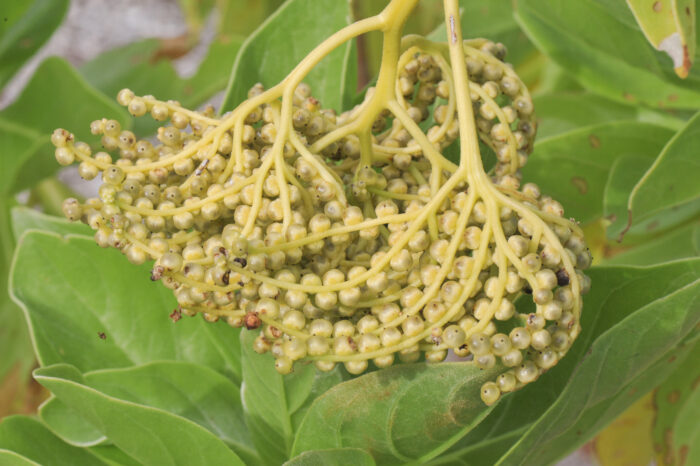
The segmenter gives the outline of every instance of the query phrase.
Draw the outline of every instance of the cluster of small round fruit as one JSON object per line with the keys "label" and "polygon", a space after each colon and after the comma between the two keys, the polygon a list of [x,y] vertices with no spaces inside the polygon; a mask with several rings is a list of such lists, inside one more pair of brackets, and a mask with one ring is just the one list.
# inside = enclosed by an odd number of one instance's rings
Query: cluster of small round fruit
{"label": "cluster of small round fruit", "polygon": [[[119,248],[133,264],[155,260],[151,276],[173,290],[182,312],[214,321],[222,318],[235,327],[262,328],[254,350],[273,353],[277,370],[288,374],[297,360],[312,360],[320,370],[330,370],[340,361],[353,375],[365,371],[371,361],[378,368],[392,365],[396,356],[403,361],[443,361],[450,350],[485,369],[501,363],[505,372],[482,387],[482,398],[488,405],[552,367],[565,354],[580,331],[581,296],[591,284],[582,272],[592,261],[577,224],[563,217],[563,207],[530,183],[521,186],[519,170],[532,150],[535,128],[532,102],[522,82],[504,60],[504,46],[483,40],[465,41],[464,50],[476,136],[496,153],[497,161],[488,176],[480,163],[457,164],[441,154],[450,146],[463,144],[453,71],[446,45],[408,37],[391,86],[379,82],[358,106],[341,114],[322,108],[308,86],[291,80],[267,90],[257,84],[235,111],[217,118],[211,108],[192,112],[175,103],[122,90],[116,99],[135,116],[149,115],[166,123],[157,131],[157,141],[141,140],[114,120],[97,120],[90,126],[93,134],[100,135],[104,151],[95,153],[66,130],[57,129],[52,136],[58,162],[64,166],[79,160],[79,174],[86,179],[103,176],[99,196],[82,204],[71,198],[62,205],[67,218],[92,226],[99,246]],[[515,300],[531,294],[534,312],[518,313]]]}

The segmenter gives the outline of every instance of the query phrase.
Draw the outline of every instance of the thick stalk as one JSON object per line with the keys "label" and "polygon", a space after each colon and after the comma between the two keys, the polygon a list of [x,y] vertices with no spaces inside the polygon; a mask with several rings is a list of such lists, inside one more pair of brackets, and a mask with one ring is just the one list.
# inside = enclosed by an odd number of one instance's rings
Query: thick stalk
{"label": "thick stalk", "polygon": [[486,177],[478,145],[478,139],[469,90],[469,83],[465,59],[458,4],[457,0],[445,0],[444,5],[450,57],[455,85],[455,93],[459,121],[460,143],[460,165],[466,167],[470,181],[477,179],[482,182]]}
{"label": "thick stalk", "polygon": [[383,25],[382,59],[374,95],[361,119],[360,127],[365,128],[371,126],[378,114],[384,109],[387,102],[393,99],[393,94],[395,87],[398,63],[401,52],[401,38],[404,26],[408,17],[419,0],[392,0],[388,6],[378,15]]}

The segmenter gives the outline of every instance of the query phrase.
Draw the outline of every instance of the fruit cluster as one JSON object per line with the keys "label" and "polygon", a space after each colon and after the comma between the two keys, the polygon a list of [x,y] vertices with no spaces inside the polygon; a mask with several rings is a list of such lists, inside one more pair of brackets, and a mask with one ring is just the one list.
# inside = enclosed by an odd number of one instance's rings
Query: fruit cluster
{"label": "fruit cluster", "polygon": [[[580,331],[581,296],[591,284],[582,271],[592,262],[579,227],[563,217],[563,207],[530,183],[521,186],[519,168],[526,162],[536,136],[532,100],[520,79],[504,61],[505,47],[485,40],[459,41],[458,48],[411,36],[403,39],[400,55],[358,106],[341,114],[324,108],[295,74],[267,91],[257,84],[237,109],[217,119],[211,107],[199,112],[124,89],[116,99],[135,116],[149,115],[166,123],[157,131],[157,143],[139,139],[114,120],[97,120],[91,126],[92,133],[100,135],[104,151],[92,154],[89,146],[61,128],[52,135],[58,162],[65,166],[77,160],[82,178],[103,177],[98,199],[64,201],[65,216],[92,226],[99,246],[118,248],[136,265],[154,259],[151,278],[172,289],[182,312],[214,321],[222,318],[235,327],[263,328],[255,342],[255,351],[273,353],[279,372],[290,373],[296,360],[311,360],[325,372],[341,361],[353,375],[367,370],[369,362],[381,368],[400,361],[443,361],[449,350],[485,369],[501,363],[504,373],[482,387],[482,398],[488,405],[552,367],[567,351]],[[486,174],[475,138],[496,154],[496,165]],[[515,300],[531,294],[535,312],[518,313]],[[461,152],[458,165],[442,155],[454,146]]]}

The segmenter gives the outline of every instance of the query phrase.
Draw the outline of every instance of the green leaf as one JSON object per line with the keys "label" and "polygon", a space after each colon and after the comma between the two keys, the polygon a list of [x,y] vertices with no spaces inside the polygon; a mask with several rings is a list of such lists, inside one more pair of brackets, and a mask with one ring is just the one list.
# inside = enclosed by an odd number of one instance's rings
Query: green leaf
{"label": "green leaf", "polygon": [[[0,449],[9,450],[18,454],[33,462],[40,464],[49,464],[58,466],[95,465],[102,464],[98,459],[87,451],[67,444],[57,437],[38,421],[32,418],[24,416],[10,416],[3,419],[0,423]],[[0,464],[6,464],[0,455]]]}
{"label": "green leaf", "polygon": [[700,106],[700,74],[694,72],[684,81],[675,75],[669,58],[665,53],[654,50],[646,41],[635,22],[631,12],[620,3],[609,0],[585,0],[561,2],[552,2],[548,0],[522,0],[517,3],[516,19],[538,48],[566,69],[571,70],[576,79],[587,88],[614,100],[643,103],[658,108],[687,108],[694,109]]}
{"label": "green leaf", "polygon": [[[245,425],[239,387],[220,374],[204,366],[179,361],[149,363],[145,365],[122,369],[103,370],[84,374],[84,384],[106,395],[126,401],[162,410],[188,419],[207,429],[229,445],[250,464],[259,461],[255,452],[251,448],[251,440]],[[100,441],[99,433],[90,425],[92,431],[90,436],[86,436],[84,432],[74,432],[74,416],[61,418],[55,411],[76,413],[58,399],[54,399],[40,408],[40,415],[50,428],[70,443],[78,444],[80,437],[72,437],[73,432],[93,441],[84,445],[96,444],[95,440]]]}
{"label": "green leaf", "polygon": [[675,72],[682,78],[686,78],[694,58],[696,42],[695,31],[695,4],[693,0],[627,0],[627,4],[632,11],[647,40],[657,49],[667,53],[672,60]]}
{"label": "green leaf", "polygon": [[[698,357],[700,357],[700,345],[696,345],[694,351],[653,393],[653,404],[655,413],[652,430],[652,436],[655,450],[660,458],[664,458],[664,464],[682,464],[681,458],[682,438],[688,427],[696,427],[697,422],[688,426],[683,426],[679,429],[673,427],[685,423],[681,417],[688,412],[691,416],[700,406],[693,406],[700,401],[695,394],[699,391],[696,382],[700,375],[697,365]],[[700,414],[695,413],[695,420],[699,418]],[[695,444],[690,442],[689,447]],[[685,464],[694,464],[692,461]]]}
{"label": "green leaf", "polygon": [[45,214],[34,209],[22,206],[18,206],[11,210],[12,227],[15,238],[20,238],[25,231],[30,230],[43,230],[65,235],[80,235],[92,237],[94,232],[86,225],[79,222],[72,222],[63,217],[58,217]]}
{"label": "green leaf", "polygon": [[105,117],[119,120],[125,128],[129,126],[129,116],[125,110],[89,85],[65,60],[52,56],[43,61],[20,96],[15,102],[0,113],[0,184],[2,193],[16,192],[27,187],[57,171],[60,167],[52,156],[53,152],[49,143],[49,136],[56,127],[63,127],[76,134],[77,138],[95,146],[99,139],[91,134],[89,128],[91,121]]}
{"label": "green leaf", "polygon": [[33,362],[33,357],[27,327],[24,323],[20,309],[11,301],[6,284],[8,280],[10,264],[14,248],[14,240],[12,232],[9,207],[14,202],[0,194],[0,285],[0,310],[0,355],[0,379],[4,378],[5,374],[13,367],[17,369],[20,379],[26,379]]}
{"label": "green leaf", "polygon": [[[110,97],[115,95],[123,88],[129,88],[139,95],[153,95],[162,100],[177,100],[186,107],[194,108],[219,91],[225,88],[231,68],[237,53],[243,42],[241,37],[218,37],[211,43],[207,54],[196,72],[192,77],[184,79],[178,75],[171,62],[160,56],[162,44],[158,39],[147,39],[110,50],[81,66],[80,71],[87,81]],[[158,123],[148,117],[135,120],[136,130],[138,134],[147,134],[153,131]]]}
{"label": "green leaf", "polygon": [[226,464],[239,465],[244,464],[237,455],[211,433],[193,422],[165,411],[121,400],[107,395],[87,385],[82,376],[74,367],[63,364],[38,369],[33,373],[36,380],[51,391],[61,400],[89,421],[118,447],[139,462],[146,464],[173,465],[177,464],[190,465]]}
{"label": "green leaf", "polygon": [[547,138],[538,140],[535,145],[534,152],[522,170],[524,179],[539,185],[543,193],[551,196],[564,205],[567,217],[571,216],[584,223],[595,220],[603,214],[603,202],[605,186],[612,165],[616,159],[629,155],[651,158],[660,152],[666,142],[672,135],[671,131],[662,127],[646,123],[627,121],[616,121],[582,128]]}
{"label": "green leaf", "polygon": [[339,448],[333,449],[307,451],[284,463],[284,466],[344,466],[348,465],[359,466],[373,466],[376,464],[370,454],[363,450],[354,448]]}
{"label": "green leaf", "polygon": [[0,464],[7,466],[30,466],[39,465],[39,464],[23,456],[8,450],[0,449]]}
{"label": "green leaf", "polygon": [[274,360],[270,354],[258,354],[252,349],[254,340],[258,332],[244,331],[241,335],[243,378],[245,382],[242,392],[246,416],[246,421],[251,432],[255,446],[266,464],[280,464],[290,457],[295,433],[309,405],[316,397],[343,380],[344,376],[338,368],[326,373],[319,372],[313,365],[297,364],[293,373],[285,376],[280,375],[274,368]]}
{"label": "green leaf", "polygon": [[114,445],[100,445],[89,448],[89,451],[106,463],[113,466],[141,466],[141,464],[136,461]]}
{"label": "green leaf", "polygon": [[[679,464],[686,464],[690,465],[700,463],[700,450],[699,446],[700,438],[700,426],[698,422],[700,418],[700,391],[695,388],[679,414],[674,426],[674,443],[677,445],[676,456],[679,460]],[[694,359],[697,367],[697,352]]]}
{"label": "green leaf", "polygon": [[676,260],[700,256],[700,245],[695,244],[694,236],[700,227],[700,220],[678,228],[654,238],[632,246],[628,249],[624,250],[610,258],[605,259],[605,264],[628,265],[649,265]]}
{"label": "green leaf", "polygon": [[43,365],[67,362],[84,371],[132,366],[158,360],[183,360],[206,365],[240,381],[240,350],[237,335],[239,331],[223,323],[209,324],[202,319],[188,318],[173,323],[167,316],[177,305],[171,291],[160,284],[150,282],[148,265],[134,267],[116,250],[102,250],[91,239],[80,236],[61,237],[49,232],[30,231],[20,240],[11,273],[10,289],[16,302],[25,310],[38,360]]}
{"label": "green leaf", "polygon": [[535,95],[534,100],[535,108],[538,118],[537,137],[541,139],[574,130],[580,127],[604,123],[609,121],[624,120],[635,120],[638,112],[637,108],[610,100],[587,92],[553,92],[545,94]]}
{"label": "green leaf", "polygon": [[697,113],[687,124],[684,128],[671,139],[658,157],[634,187],[631,192],[628,203],[628,209],[630,213],[630,222],[638,223],[652,217],[657,218],[659,213],[683,205],[694,204],[700,211],[700,184],[697,179],[700,174],[700,162],[697,151],[700,146],[700,113]]}
{"label": "green leaf", "polygon": [[471,363],[445,363],[434,365],[420,363],[403,365],[370,373],[338,385],[315,400],[304,419],[295,439],[294,453],[315,449],[350,447],[362,448],[370,452],[378,464],[402,464],[409,461],[424,462],[436,456],[448,448],[482,420],[492,410],[480,400],[480,385],[496,376],[498,369],[483,371]]}
{"label": "green leaf", "polygon": [[49,38],[62,21],[68,8],[69,0],[36,0],[30,4],[26,2],[15,1],[3,1],[2,19],[4,24],[0,25],[0,90],[21,67]]}
{"label": "green leaf", "polygon": [[[302,59],[325,39],[348,24],[349,12],[349,3],[333,0],[288,0],[245,40],[236,58],[221,109],[222,113],[235,107],[246,98],[248,90],[259,81],[267,88],[279,83]],[[329,53],[320,63],[315,66],[303,80],[311,86],[314,97],[318,99],[323,107],[340,110],[344,100],[346,80],[343,71],[347,49],[351,47],[351,41]],[[294,31],[294,40],[290,40],[290,31]]]}
{"label": "green leaf", "polygon": [[576,347],[580,349],[563,360],[578,363],[557,398],[507,453],[500,460],[498,464],[549,464],[585,442],[672,371],[692,349],[692,343],[683,341],[700,321],[700,260],[687,260],[646,268],[600,268],[590,271],[594,287],[603,286],[601,292],[588,297],[584,305],[584,317],[593,312],[593,323],[588,317],[582,324],[584,328],[592,325],[594,329],[604,329],[580,360],[575,360],[582,348],[578,341]]}
{"label": "green leaf", "polygon": [[101,444],[107,441],[107,438],[79,414],[56,397],[51,397],[42,404],[38,410],[38,414],[41,420],[59,437],[68,444],[80,447],[88,447]]}
{"label": "green leaf", "polygon": [[481,441],[475,442],[471,439],[471,433],[463,438],[445,453],[425,464],[432,466],[442,465],[445,464],[454,466],[457,465],[468,466],[487,465],[494,464],[505,450],[506,452],[518,439],[525,429],[515,429],[503,435],[489,435],[489,438]]}

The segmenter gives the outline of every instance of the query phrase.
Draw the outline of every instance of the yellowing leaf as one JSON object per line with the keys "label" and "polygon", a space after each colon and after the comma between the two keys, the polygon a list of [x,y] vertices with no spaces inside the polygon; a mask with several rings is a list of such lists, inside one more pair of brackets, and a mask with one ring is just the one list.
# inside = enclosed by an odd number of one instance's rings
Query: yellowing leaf
{"label": "yellowing leaf", "polygon": [[627,0],[628,5],[632,11],[647,40],[657,49],[667,53],[673,61],[674,70],[679,77],[687,78],[695,52],[695,3],[691,0]]}
{"label": "yellowing leaf", "polygon": [[632,466],[649,464],[654,456],[651,439],[651,428],[655,413],[653,402],[653,394],[649,393],[634,404],[600,433],[594,442],[595,453],[601,466]]}

